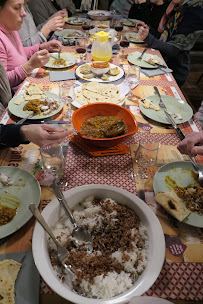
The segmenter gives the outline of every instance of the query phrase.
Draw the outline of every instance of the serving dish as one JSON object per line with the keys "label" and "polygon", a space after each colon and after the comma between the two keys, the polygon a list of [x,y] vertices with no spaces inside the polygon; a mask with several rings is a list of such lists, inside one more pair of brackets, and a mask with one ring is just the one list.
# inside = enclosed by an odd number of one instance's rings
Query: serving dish
{"label": "serving dish", "polygon": [[112,14],[108,11],[104,10],[89,10],[91,11],[87,11],[89,12],[87,13],[90,19],[94,20],[98,20],[102,21],[110,19],[111,15]]}
{"label": "serving dish", "polygon": [[[138,129],[138,125],[133,114],[129,110],[125,108],[115,104],[105,103],[94,103],[82,107],[78,109],[74,112],[72,117],[73,125],[75,129],[83,140],[87,142],[90,145],[98,146],[103,147],[111,147],[117,144],[126,140],[130,137],[135,133],[136,133]],[[123,120],[127,127],[127,133],[113,138],[92,138],[84,136],[80,133],[82,123],[88,118],[98,115],[113,116],[117,116]]]}
{"label": "serving dish", "polygon": [[[120,188],[104,185],[95,184],[97,185],[86,185],[74,188],[63,193],[68,200],[70,208],[74,207],[78,202],[83,201],[88,197],[93,195],[98,198],[105,198],[109,197],[113,199],[117,202],[126,206],[134,210],[148,231],[149,252],[148,265],[136,282],[134,286],[124,293],[118,296],[108,299],[96,299],[83,297],[72,291],[70,287],[60,282],[53,270],[49,257],[47,246],[47,236],[42,227],[37,223],[35,227],[32,242],[33,257],[37,268],[40,274],[47,284],[58,294],[62,297],[72,302],[79,304],[107,304],[126,303],[134,296],[140,296],[150,288],[157,278],[161,270],[164,261],[165,251],[165,244],[163,232],[160,224],[153,212],[144,202],[134,195]],[[42,214],[49,225],[52,226],[60,217],[63,211],[62,211],[56,198],[46,206],[42,212]]]}
{"label": "serving dish", "polygon": [[[92,72],[97,75],[100,75],[105,74],[109,71],[110,67],[110,64],[102,61],[94,61],[96,62],[92,62],[90,65],[90,68],[91,72]],[[94,67],[97,66],[99,67]]]}

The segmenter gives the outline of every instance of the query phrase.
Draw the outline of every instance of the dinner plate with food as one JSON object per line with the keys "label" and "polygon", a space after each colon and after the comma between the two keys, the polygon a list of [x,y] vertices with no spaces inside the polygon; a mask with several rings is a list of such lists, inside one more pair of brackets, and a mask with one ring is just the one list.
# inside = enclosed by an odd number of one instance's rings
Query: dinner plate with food
{"label": "dinner plate with food", "polygon": [[18,117],[23,118],[27,117],[29,114],[33,114],[33,117],[29,117],[29,119],[42,119],[50,117],[60,112],[63,107],[63,102],[61,102],[59,96],[53,93],[44,91],[37,84],[31,83],[25,87],[24,95],[18,95],[12,98],[9,103],[8,106],[9,111],[14,115]]}
{"label": "dinner plate with food", "polygon": [[122,22],[124,26],[133,27],[135,27],[137,22],[140,20],[135,19],[131,19],[127,18],[129,19],[121,19],[121,23]]}
{"label": "dinner plate with food", "polygon": [[72,103],[75,107],[79,108],[85,105],[97,102],[104,102],[116,104],[121,105],[123,104],[125,99],[125,95],[122,91],[121,87],[122,85],[107,84],[103,84],[96,82],[87,82],[89,83],[85,83],[81,86],[79,86],[74,89],[73,96],[74,99]]}
{"label": "dinner plate with food", "polygon": [[75,63],[76,65],[77,59],[75,57],[67,53],[60,53],[60,58],[58,58],[58,53],[52,53],[52,54],[47,64],[44,65],[45,67],[57,69],[66,68],[74,65]]}
{"label": "dinner plate with food", "polygon": [[88,81],[92,81],[104,83],[107,83],[116,81],[122,78],[125,74],[124,70],[120,67],[114,64],[106,62],[99,62],[94,61],[96,62],[92,62],[84,64],[76,68],[75,72],[77,76],[81,79]]}
{"label": "dinner plate with food", "polygon": [[67,23],[71,25],[82,25],[83,23],[86,19],[85,18],[75,17],[69,17],[66,22]]}
{"label": "dinner plate with food", "polygon": [[[169,112],[176,123],[177,124],[183,123],[188,121],[193,115],[193,111],[189,104],[186,102],[182,100],[175,97],[166,95],[161,95],[162,99],[164,103],[167,108],[168,113]],[[144,115],[153,120],[162,123],[167,124],[171,124],[171,123],[167,118],[165,114],[163,109],[159,107],[159,98],[157,95],[154,95],[139,99],[139,106],[140,110]]]}
{"label": "dinner plate with food", "polygon": [[127,56],[128,61],[133,64],[142,67],[140,68],[154,69],[158,68],[158,64],[157,66],[156,63],[159,64],[164,65],[164,60],[156,55],[144,54],[141,60],[138,59],[138,58],[141,54],[141,52],[137,52],[137,51],[132,53]]}
{"label": "dinner plate with food", "polygon": [[124,33],[126,34],[126,38],[130,41],[129,42],[142,44],[145,43],[144,41],[139,38],[138,33],[131,31]]}
{"label": "dinner plate with food", "polygon": [[66,39],[75,38],[81,38],[85,35],[84,34],[82,31],[73,29],[64,29],[61,31],[55,31],[54,34],[59,37],[62,37]]}
{"label": "dinner plate with food", "polygon": [[[198,177],[195,171],[191,162],[181,161],[175,161],[167,164],[161,167],[156,173],[154,179],[153,185],[155,194],[155,198],[158,203],[168,212],[180,222],[197,227],[203,228],[203,188],[201,188],[198,182]],[[203,165],[200,165],[200,169],[203,170]]]}
{"label": "dinner plate with food", "polygon": [[20,228],[30,219],[32,215],[29,209],[29,203],[34,203],[37,207],[40,202],[41,192],[39,184],[35,177],[27,171],[20,168],[15,167],[11,166],[1,166],[0,169],[0,238],[6,237],[16,231]]}

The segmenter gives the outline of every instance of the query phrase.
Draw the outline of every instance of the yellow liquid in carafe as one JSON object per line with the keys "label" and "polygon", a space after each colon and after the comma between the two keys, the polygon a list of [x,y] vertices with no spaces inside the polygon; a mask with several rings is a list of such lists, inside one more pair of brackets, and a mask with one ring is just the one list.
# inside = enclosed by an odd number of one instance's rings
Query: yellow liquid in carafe
{"label": "yellow liquid in carafe", "polygon": [[100,55],[92,55],[92,59],[95,61],[103,61],[107,62],[111,59],[112,55],[107,56],[103,57],[101,53],[101,57]]}

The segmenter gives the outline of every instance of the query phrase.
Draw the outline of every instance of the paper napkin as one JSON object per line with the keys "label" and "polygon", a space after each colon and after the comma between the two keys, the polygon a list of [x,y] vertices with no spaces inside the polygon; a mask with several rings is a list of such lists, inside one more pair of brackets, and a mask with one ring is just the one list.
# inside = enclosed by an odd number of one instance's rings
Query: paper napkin
{"label": "paper napkin", "polygon": [[69,80],[76,79],[75,72],[73,71],[66,72],[62,72],[58,71],[60,72],[50,72],[49,77],[50,81],[58,81]]}
{"label": "paper napkin", "polygon": [[169,68],[155,69],[150,69],[152,70],[142,68],[141,71],[143,73],[149,77],[154,77],[152,76],[160,75],[168,73],[172,73],[174,71]]}

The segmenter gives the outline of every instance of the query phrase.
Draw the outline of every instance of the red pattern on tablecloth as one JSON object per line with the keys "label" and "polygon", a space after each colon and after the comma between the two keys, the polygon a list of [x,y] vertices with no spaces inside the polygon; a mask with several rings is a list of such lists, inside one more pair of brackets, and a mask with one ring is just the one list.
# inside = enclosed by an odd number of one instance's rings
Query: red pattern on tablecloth
{"label": "red pattern on tablecloth", "polygon": [[[176,299],[183,300],[192,300],[203,301],[203,288],[202,290],[203,282],[203,264],[195,263],[175,263],[165,262],[159,276],[153,285],[144,295],[150,296],[154,296],[162,298]],[[51,288],[42,280],[41,283],[41,287],[40,294],[52,294],[53,292]]]}

